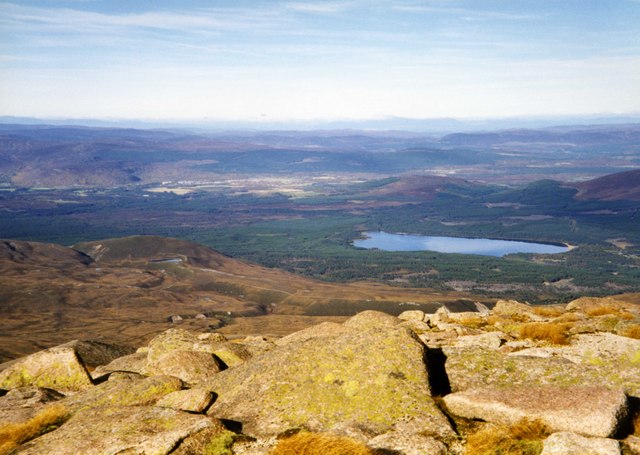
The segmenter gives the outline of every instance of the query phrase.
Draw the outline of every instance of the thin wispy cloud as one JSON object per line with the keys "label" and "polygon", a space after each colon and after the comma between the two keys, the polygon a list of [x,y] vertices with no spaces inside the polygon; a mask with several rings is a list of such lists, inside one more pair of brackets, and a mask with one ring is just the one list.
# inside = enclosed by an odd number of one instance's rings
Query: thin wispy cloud
{"label": "thin wispy cloud", "polygon": [[323,14],[332,14],[345,11],[355,6],[355,3],[346,1],[340,2],[324,1],[322,2],[294,2],[286,3],[285,7],[290,10],[306,13]]}
{"label": "thin wispy cloud", "polygon": [[0,3],[0,115],[35,115],[40,112],[93,116],[196,116],[241,118],[265,111],[272,118],[294,118],[396,116],[472,116],[574,111],[640,110],[638,59],[640,55],[640,0],[573,3],[526,0],[511,2],[447,0],[329,0],[219,1],[213,6],[194,0],[133,3],[74,0],[29,0]]}

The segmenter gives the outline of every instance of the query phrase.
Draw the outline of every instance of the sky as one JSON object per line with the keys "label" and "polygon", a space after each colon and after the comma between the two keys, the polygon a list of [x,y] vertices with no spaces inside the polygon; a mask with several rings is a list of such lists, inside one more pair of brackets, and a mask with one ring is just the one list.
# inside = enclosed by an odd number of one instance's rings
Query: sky
{"label": "sky", "polygon": [[232,0],[21,0],[0,2],[0,115],[57,118],[276,121],[371,119],[391,117],[414,118],[485,118],[523,116],[600,115],[640,113],[640,0],[334,0],[324,1]]}

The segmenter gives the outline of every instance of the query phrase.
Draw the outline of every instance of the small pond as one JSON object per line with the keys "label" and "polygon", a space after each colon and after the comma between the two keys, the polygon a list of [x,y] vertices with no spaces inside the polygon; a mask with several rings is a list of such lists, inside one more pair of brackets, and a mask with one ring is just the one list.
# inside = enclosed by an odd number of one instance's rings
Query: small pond
{"label": "small pond", "polygon": [[569,251],[568,246],[506,240],[499,240],[480,238],[469,238],[413,235],[405,234],[394,234],[383,232],[364,232],[365,239],[354,240],[354,246],[367,249],[377,249],[385,251],[432,251],[446,253],[474,254],[500,257],[508,254],[521,253],[554,254]]}

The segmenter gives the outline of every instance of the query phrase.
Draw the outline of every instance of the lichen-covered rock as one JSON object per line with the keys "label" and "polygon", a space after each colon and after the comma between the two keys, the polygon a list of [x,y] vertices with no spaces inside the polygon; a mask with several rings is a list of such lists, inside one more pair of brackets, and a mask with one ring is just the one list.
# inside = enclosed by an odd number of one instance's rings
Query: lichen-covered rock
{"label": "lichen-covered rock", "polygon": [[566,359],[576,364],[591,365],[602,365],[610,363],[640,367],[640,340],[629,338],[608,333],[596,333],[594,334],[580,334],[573,337],[569,346],[550,346],[529,348],[515,352],[509,355],[518,356],[557,357]]}
{"label": "lichen-covered rock", "polygon": [[135,349],[128,346],[115,345],[94,340],[85,341],[75,340],[64,344],[60,346],[65,347],[69,347],[73,348],[84,365],[88,368],[93,368],[110,363],[116,359],[134,353]]}
{"label": "lichen-covered rock", "polygon": [[167,330],[154,337],[148,344],[148,361],[151,363],[156,361],[163,355],[169,352],[178,350],[185,351],[195,350],[192,347],[199,341],[196,335],[186,330],[176,328]]}
{"label": "lichen-covered rock", "polygon": [[201,352],[213,354],[221,360],[225,366],[229,367],[237,365],[252,357],[250,351],[244,346],[238,343],[229,342],[223,335],[214,333],[197,335],[182,329],[169,329],[152,339],[149,344],[148,355],[148,362],[150,370],[153,371],[153,365],[157,364],[159,359],[170,352],[179,351],[186,351]]}
{"label": "lichen-covered rock", "polygon": [[497,387],[509,387],[513,385],[543,385],[547,384],[563,386],[589,385],[602,386],[613,389],[622,389],[630,396],[640,398],[640,358],[624,356],[575,363],[561,356],[543,357],[510,355],[501,352],[476,348],[461,348],[444,346],[442,349],[446,359],[444,366],[452,391],[456,392],[488,386]]}
{"label": "lichen-covered rock", "polygon": [[279,339],[274,343],[278,346],[282,346],[294,343],[301,343],[315,338],[324,337],[332,337],[344,333],[345,330],[342,324],[331,322],[325,322],[315,325],[293,333]]}
{"label": "lichen-covered rock", "polygon": [[251,355],[251,356],[260,355],[274,348],[276,345],[274,342],[264,337],[258,336],[249,336],[239,342],[242,346],[246,348]]}
{"label": "lichen-covered rock", "polygon": [[92,387],[93,383],[89,374],[76,353],[73,347],[65,346],[58,346],[32,354],[19,360],[0,373],[0,388],[9,389],[28,386],[35,386],[53,389],[61,392],[82,390]]}
{"label": "lichen-covered rock", "polygon": [[400,453],[404,455],[422,455],[426,454],[433,455],[443,455],[449,453],[446,445],[433,437],[421,434],[420,429],[410,424],[408,425],[400,421],[392,431],[375,437],[367,442],[368,447],[380,450],[383,453]]}
{"label": "lichen-covered rock", "polygon": [[134,406],[130,407],[108,407],[84,410],[79,412],[57,430],[42,436],[22,446],[20,453],[26,455],[56,454],[61,455],[111,455],[128,453],[132,454],[159,455],[170,453],[179,442],[191,435],[208,428],[216,427],[221,431],[225,431],[220,422],[202,415],[195,415],[166,408]]}
{"label": "lichen-covered rock", "polygon": [[225,342],[208,347],[206,352],[210,352],[223,362],[226,367],[233,367],[242,363],[251,358],[252,356],[251,351],[241,344],[230,342]]}
{"label": "lichen-covered rock", "polygon": [[398,325],[401,321],[397,317],[378,311],[369,310],[361,312],[350,318],[343,323],[343,327],[348,329],[366,331],[364,330],[376,329],[380,330]]}
{"label": "lichen-covered rock", "polygon": [[580,435],[569,432],[559,432],[551,435],[543,442],[543,450],[541,455],[620,455],[620,446],[618,441],[613,439],[584,437]]}
{"label": "lichen-covered rock", "polygon": [[491,312],[492,314],[501,315],[525,317],[531,321],[542,321],[544,318],[534,313],[532,307],[528,304],[521,303],[514,300],[498,300]]}
{"label": "lichen-covered rock", "polygon": [[174,376],[189,384],[196,384],[210,378],[221,370],[221,365],[212,354],[205,352],[175,350],[166,353],[160,356],[148,364],[147,369],[147,373],[153,375],[169,375]]}
{"label": "lichen-covered rock", "polygon": [[95,380],[111,374],[114,372],[126,372],[142,374],[146,373],[147,363],[147,353],[143,352],[138,352],[120,357],[105,365],[101,365],[96,368],[91,373],[92,378]]}
{"label": "lichen-covered rock", "polygon": [[108,381],[98,385],[93,388],[66,398],[60,402],[73,412],[83,409],[107,406],[130,406],[151,405],[155,403],[161,398],[168,394],[183,389],[183,384],[181,380],[172,376],[153,376],[148,378],[123,380],[117,381]]}
{"label": "lichen-covered rock", "polygon": [[396,326],[398,319],[387,315],[368,312],[362,316],[356,316],[344,324],[345,332],[332,337],[311,338],[305,342],[282,346],[237,367],[219,373],[206,385],[219,396],[208,413],[219,418],[242,422],[244,433],[260,436],[276,435],[288,429],[303,426],[315,431],[329,431],[345,427],[371,435],[387,433],[399,422],[415,422],[424,434],[444,437],[451,436],[453,432],[447,420],[430,396],[429,378],[425,365],[425,347],[411,330]]}
{"label": "lichen-covered rock", "polygon": [[408,310],[403,312],[397,317],[400,319],[406,321],[420,321],[422,322],[426,320],[426,315],[423,311],[419,310]]}
{"label": "lichen-covered rock", "polygon": [[499,349],[503,341],[502,336],[496,332],[490,332],[477,335],[472,335],[460,336],[453,340],[454,347],[473,347],[491,350],[495,350]]}
{"label": "lichen-covered rock", "polygon": [[8,423],[16,423],[25,421],[29,419],[39,412],[46,404],[62,399],[64,395],[51,389],[30,386],[28,387],[22,387],[10,390],[6,395],[0,397],[0,425]]}
{"label": "lichen-covered rock", "polygon": [[565,308],[568,311],[579,311],[584,312],[600,307],[608,307],[618,309],[623,309],[634,305],[629,304],[614,297],[581,297],[568,303]]}
{"label": "lichen-covered rock", "polygon": [[197,388],[192,389],[182,390],[170,393],[159,400],[156,405],[160,407],[166,407],[189,412],[200,413],[205,412],[214,400],[214,395],[208,390]]}
{"label": "lichen-covered rock", "polygon": [[621,442],[622,450],[623,455],[635,455],[640,454],[640,437],[634,435],[630,435]]}
{"label": "lichen-covered rock", "polygon": [[471,419],[479,419],[494,423],[506,425],[514,425],[523,418],[542,421],[553,431],[566,431],[589,436],[606,438],[615,435],[628,415],[627,396],[620,390],[612,390],[601,387],[585,386],[562,387],[558,386],[516,386],[505,388],[490,388],[476,389],[450,394],[444,397],[447,408],[452,414]]}

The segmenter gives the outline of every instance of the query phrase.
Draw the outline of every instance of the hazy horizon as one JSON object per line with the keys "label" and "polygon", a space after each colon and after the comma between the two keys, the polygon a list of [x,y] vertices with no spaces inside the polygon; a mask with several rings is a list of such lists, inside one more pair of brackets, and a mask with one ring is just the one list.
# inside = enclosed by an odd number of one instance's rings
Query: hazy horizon
{"label": "hazy horizon", "polygon": [[260,124],[438,119],[469,121],[496,119],[638,115],[640,108],[640,4],[637,0],[562,1],[436,0],[392,0],[283,1],[263,2],[249,0],[210,2],[202,0],[167,0],[155,2],[53,0],[28,0],[0,4],[0,116],[82,119],[140,119],[167,122],[245,122]]}

